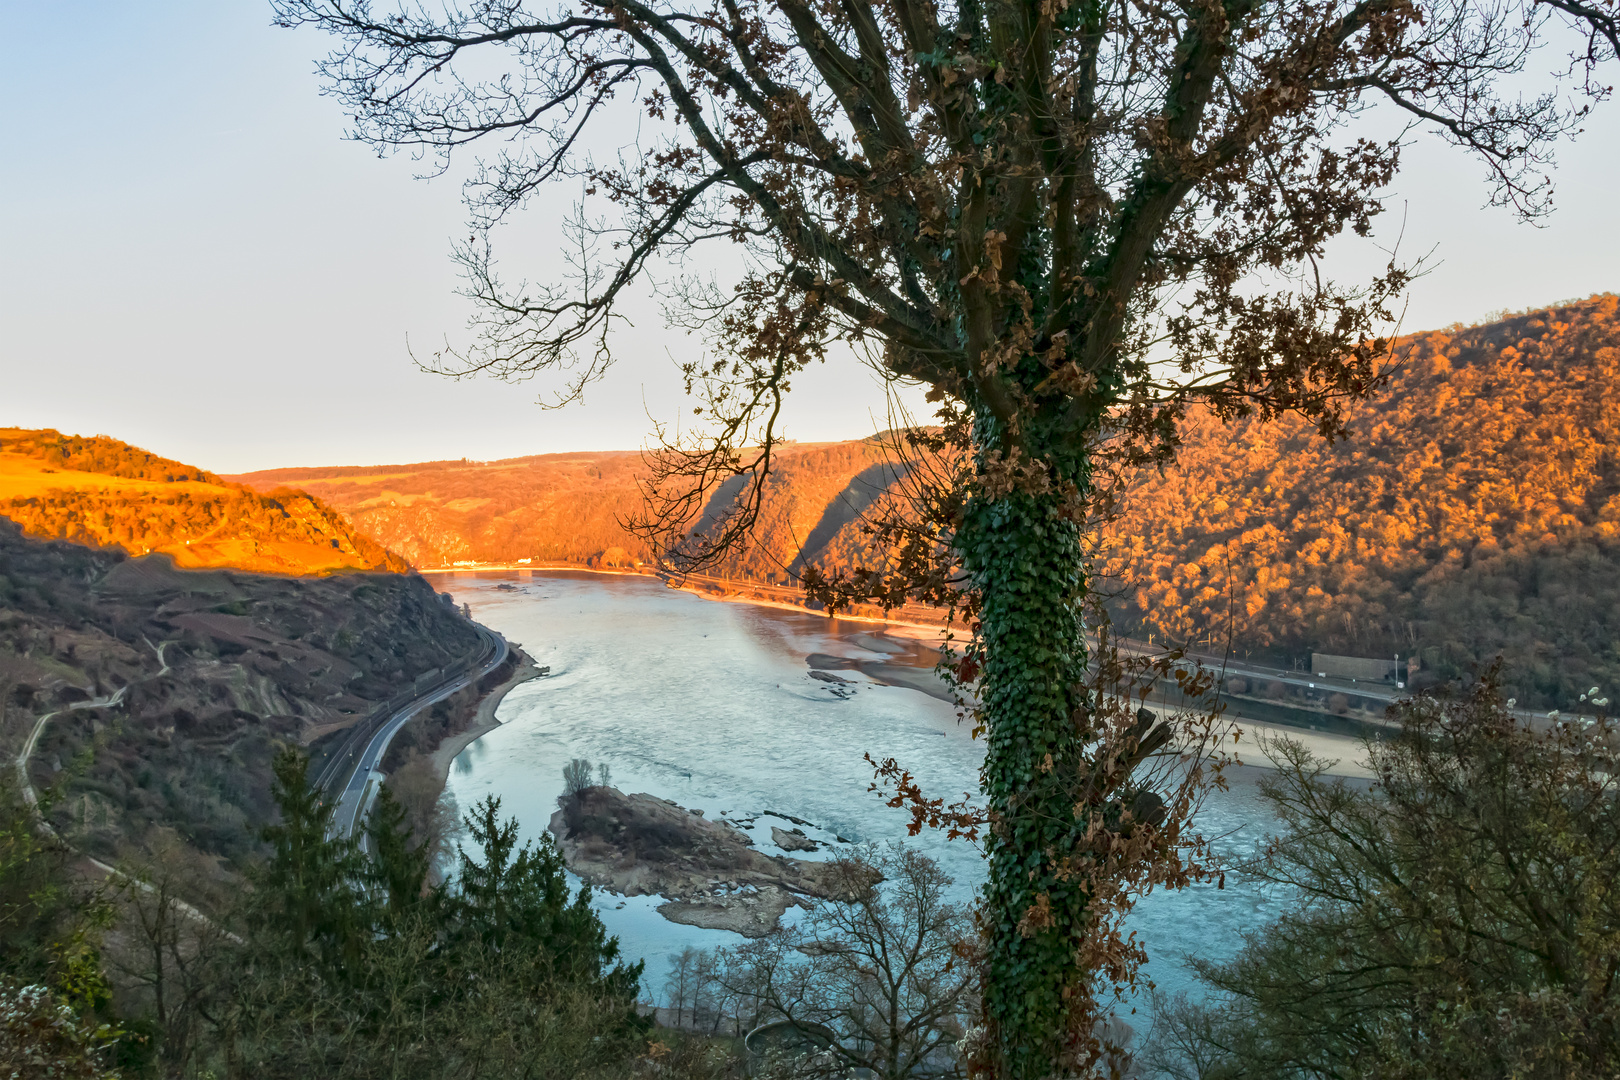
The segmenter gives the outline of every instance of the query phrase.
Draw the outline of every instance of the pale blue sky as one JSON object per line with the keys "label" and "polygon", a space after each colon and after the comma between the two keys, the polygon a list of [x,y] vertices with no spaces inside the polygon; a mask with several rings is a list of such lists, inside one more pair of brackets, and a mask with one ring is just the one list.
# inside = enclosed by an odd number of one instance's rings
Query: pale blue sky
{"label": "pale blue sky", "polygon": [[[640,446],[654,417],[672,421],[682,409],[670,356],[687,356],[692,341],[664,331],[651,311],[618,342],[619,366],[581,405],[556,413],[535,408],[536,387],[477,381],[454,383],[415,371],[405,350],[459,337],[469,310],[456,296],[447,245],[463,228],[457,185],[414,181],[409,161],[380,161],[361,145],[340,141],[344,122],[335,102],[319,97],[311,66],[326,44],[317,35],[276,30],[258,0],[0,0],[11,46],[0,79],[9,124],[0,158],[0,422],[115,436],[220,472],[312,464],[390,462]],[[1581,143],[1561,150],[1559,209],[1543,229],[1522,225],[1500,210],[1485,209],[1480,167],[1424,138],[1412,148],[1397,193],[1409,202],[1403,252],[1435,250],[1436,270],[1413,288],[1405,328],[1426,328],[1620,287],[1620,108],[1602,110]],[[872,432],[883,398],[864,373],[841,364],[801,378],[788,433],[803,440],[857,437]],[[1374,250],[1348,250],[1336,270],[1347,278],[1383,258]],[[531,270],[544,270],[544,252],[534,252]]]}

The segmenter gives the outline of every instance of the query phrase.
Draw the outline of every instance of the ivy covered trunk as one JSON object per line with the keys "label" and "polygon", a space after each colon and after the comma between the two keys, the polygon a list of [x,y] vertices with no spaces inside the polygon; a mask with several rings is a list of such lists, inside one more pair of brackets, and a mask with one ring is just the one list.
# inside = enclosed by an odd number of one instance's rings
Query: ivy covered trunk
{"label": "ivy covered trunk", "polygon": [[982,495],[969,503],[957,540],[960,553],[982,597],[980,643],[983,651],[979,693],[988,735],[982,781],[991,817],[984,912],[987,961],[984,1008],[992,1067],[1007,1080],[1043,1080],[1066,1055],[1074,987],[1087,977],[1075,961],[1088,906],[1082,882],[1058,873],[1058,858],[1074,849],[1080,833],[1066,779],[1079,771],[1085,724],[1076,722],[1087,655],[1080,610],[1086,584],[1079,530],[1058,493],[1015,490],[997,497]]}

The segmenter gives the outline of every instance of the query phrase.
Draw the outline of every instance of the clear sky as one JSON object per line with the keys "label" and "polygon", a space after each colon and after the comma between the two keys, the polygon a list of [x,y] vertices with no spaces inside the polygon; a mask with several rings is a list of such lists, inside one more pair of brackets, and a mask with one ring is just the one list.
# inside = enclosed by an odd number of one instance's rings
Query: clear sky
{"label": "clear sky", "polygon": [[[0,163],[0,424],[110,434],[172,457],[223,472],[294,465],[395,462],[641,446],[654,418],[673,422],[682,411],[672,359],[691,355],[693,340],[666,332],[651,309],[617,342],[618,366],[582,405],[547,413],[534,405],[540,386],[451,381],[417,372],[407,352],[460,338],[470,310],[456,295],[448,242],[462,233],[462,208],[454,181],[416,182],[409,160],[379,160],[362,145],[342,141],[343,118],[334,101],[320,97],[311,66],[327,43],[313,33],[276,30],[258,0],[0,0],[12,46],[0,75],[8,122]],[[1436,269],[1413,288],[1404,327],[1419,330],[1620,287],[1620,108],[1602,110],[1580,143],[1561,149],[1559,211],[1540,229],[1485,207],[1480,166],[1426,138],[1413,145],[1396,191],[1406,208],[1403,255],[1432,251]],[[854,438],[881,427],[882,393],[865,372],[840,363],[800,378],[787,433],[802,440]],[[1347,279],[1383,256],[1366,248],[1345,250],[1340,268]],[[507,249],[512,269],[543,274],[547,253]],[[1403,211],[1398,200],[1384,222],[1390,238]]]}

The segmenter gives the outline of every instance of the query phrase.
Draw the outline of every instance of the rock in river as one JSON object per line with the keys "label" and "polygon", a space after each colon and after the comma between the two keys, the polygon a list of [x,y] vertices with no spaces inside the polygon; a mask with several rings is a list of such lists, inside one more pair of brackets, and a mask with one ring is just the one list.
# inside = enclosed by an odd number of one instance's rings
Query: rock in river
{"label": "rock in river", "polygon": [[813,840],[807,837],[801,829],[785,830],[772,825],[771,830],[773,842],[784,851],[819,851],[819,845]]}
{"label": "rock in river", "polygon": [[[765,855],[754,849],[752,840],[739,826],[708,820],[669,801],[644,793],[627,795],[611,787],[593,786],[569,797],[551,819],[550,828],[570,869],[595,887],[627,896],[657,894],[670,899],[658,911],[672,921],[759,937],[772,931],[789,905],[809,906],[813,898],[839,899],[850,891],[852,880],[848,866]],[[781,848],[813,850],[808,838],[773,829],[773,838]],[[811,849],[782,843],[783,836],[810,845]]]}

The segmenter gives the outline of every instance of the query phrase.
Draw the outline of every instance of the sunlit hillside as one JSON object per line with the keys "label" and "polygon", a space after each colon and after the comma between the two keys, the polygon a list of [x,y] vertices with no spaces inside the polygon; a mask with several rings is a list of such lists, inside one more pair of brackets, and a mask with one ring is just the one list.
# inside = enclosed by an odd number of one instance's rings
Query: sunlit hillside
{"label": "sunlit hillside", "polygon": [[[644,507],[636,481],[644,467],[637,451],[546,455],[489,462],[455,461],[392,466],[276,470],[233,477],[261,490],[292,482],[347,512],[359,528],[424,569],[459,563],[565,562],[580,565],[630,565],[652,559],[647,546],[624,525]],[[807,560],[813,561],[885,484],[885,451],[875,440],[827,444],[794,444],[783,447],[776,472],[769,478],[755,546],[718,568],[718,573],[765,582],[789,581]],[[714,503],[725,504],[735,493],[735,483],[717,493]]]}
{"label": "sunlit hillside", "polygon": [[[1109,541],[1106,566],[1120,621],[1135,634],[1303,664],[1311,651],[1418,658],[1419,683],[1464,674],[1501,653],[1507,662],[1511,693],[1527,704],[1570,701],[1593,685],[1620,689],[1620,424],[1612,405],[1620,378],[1620,324],[1613,295],[1482,324],[1414,334],[1401,342],[1402,368],[1387,388],[1350,411],[1351,438],[1331,446],[1298,420],[1225,426],[1194,416],[1177,466],[1138,485]],[[645,547],[620,524],[640,510],[638,453],[620,452],[366,468],[283,470],[236,478],[262,489],[295,482],[349,513],[360,527],[422,567],[470,563],[628,564],[650,558]],[[855,518],[894,478],[879,440],[787,446],[767,486],[757,545],[720,566],[718,573],[759,582],[790,583],[807,562],[835,569],[860,563],[866,541]],[[735,495],[732,485],[716,495],[718,505]]]}
{"label": "sunlit hillside", "polygon": [[1613,406],[1620,383],[1620,299],[1606,295],[1483,325],[1413,334],[1399,345],[1404,367],[1386,390],[1350,412],[1351,439],[1330,446],[1298,419],[1225,425],[1195,419],[1175,468],[1140,485],[1115,533],[1109,569],[1126,584],[1117,611],[1134,630],[1219,648],[1229,639],[1238,651],[1295,660],[1314,650],[1376,657],[1417,654],[1430,677],[1461,675],[1501,654],[1507,659],[1508,694],[1532,704],[1569,703],[1593,686],[1620,689],[1620,419]]}
{"label": "sunlit hillside", "polygon": [[405,562],[352,528],[341,514],[301,491],[283,488],[263,494],[196,468],[156,456],[106,436],[85,437],[11,428],[0,430],[0,514],[15,520],[29,536],[125,550],[134,555],[163,551],[181,568],[226,567],[269,573],[315,574],[347,569],[409,569]]}

